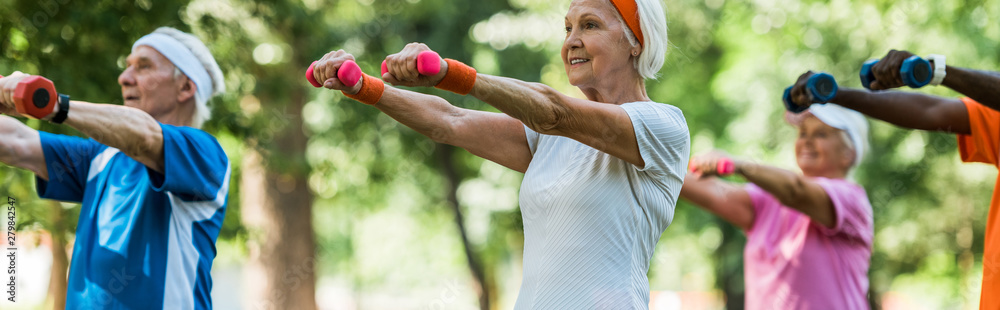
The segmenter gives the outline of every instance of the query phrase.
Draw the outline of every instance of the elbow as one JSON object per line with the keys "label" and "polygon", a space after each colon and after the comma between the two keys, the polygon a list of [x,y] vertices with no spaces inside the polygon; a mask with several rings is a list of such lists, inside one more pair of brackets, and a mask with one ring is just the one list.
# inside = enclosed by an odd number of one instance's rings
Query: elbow
{"label": "elbow", "polygon": [[778,201],[787,206],[792,207],[804,205],[808,200],[807,181],[804,177],[798,176],[791,182],[786,190],[785,194],[780,197]]}
{"label": "elbow", "polygon": [[143,124],[135,136],[131,139],[130,143],[125,143],[126,147],[120,151],[133,158],[152,158],[158,150],[162,148],[163,139],[162,134],[162,130],[157,121],[147,114],[143,115],[149,119],[138,123]]}
{"label": "elbow", "polygon": [[530,86],[535,89],[537,95],[533,100],[534,111],[525,117],[525,124],[533,130],[540,133],[547,134],[554,134],[560,132],[562,128],[566,126],[567,113],[566,96],[549,86],[539,83],[534,83]]}
{"label": "elbow", "polygon": [[451,107],[450,110],[443,114],[443,118],[439,125],[432,128],[427,132],[426,136],[436,143],[455,145],[456,141],[456,133],[463,125],[466,114],[463,110],[449,105]]}

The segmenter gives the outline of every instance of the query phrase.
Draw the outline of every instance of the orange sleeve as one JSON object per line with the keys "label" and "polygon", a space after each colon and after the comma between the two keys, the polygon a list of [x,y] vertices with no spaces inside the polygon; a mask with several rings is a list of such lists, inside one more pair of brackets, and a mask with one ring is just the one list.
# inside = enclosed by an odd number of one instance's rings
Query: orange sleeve
{"label": "orange sleeve", "polygon": [[963,102],[966,106],[968,113],[971,134],[967,135],[958,135],[958,145],[960,152],[961,158],[963,162],[980,162],[998,166],[998,153],[1000,153],[1000,112],[994,110],[984,106],[970,98],[962,98]]}

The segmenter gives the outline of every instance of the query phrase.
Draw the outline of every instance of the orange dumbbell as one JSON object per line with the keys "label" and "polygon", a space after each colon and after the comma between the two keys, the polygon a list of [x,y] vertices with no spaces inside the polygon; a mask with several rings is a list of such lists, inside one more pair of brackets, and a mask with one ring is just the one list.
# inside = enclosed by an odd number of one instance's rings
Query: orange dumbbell
{"label": "orange dumbbell", "polygon": [[17,112],[23,115],[38,119],[44,118],[53,112],[58,101],[59,97],[52,81],[40,76],[31,76],[19,82],[15,90],[13,97]]}

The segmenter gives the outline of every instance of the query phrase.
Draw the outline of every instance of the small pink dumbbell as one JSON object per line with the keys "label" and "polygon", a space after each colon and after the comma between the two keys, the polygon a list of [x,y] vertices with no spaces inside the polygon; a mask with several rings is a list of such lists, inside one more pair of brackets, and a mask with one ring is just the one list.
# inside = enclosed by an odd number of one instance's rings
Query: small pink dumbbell
{"label": "small pink dumbbell", "polygon": [[[348,60],[341,65],[337,73],[337,78],[348,87],[353,87],[359,82],[363,73],[355,61]],[[313,62],[307,70],[305,74],[306,78],[314,87],[318,88],[324,85],[315,79],[313,72],[316,62]]]}
{"label": "small pink dumbbell", "polygon": [[[717,170],[714,174],[721,176],[727,176],[731,175],[735,172],[735,168],[734,164],[731,159],[725,158],[721,158],[717,163]],[[688,169],[692,172],[696,172],[696,167],[692,166]]]}
{"label": "small pink dumbbell", "polygon": [[735,172],[735,168],[734,164],[731,159],[725,158],[721,158],[717,164],[717,171],[718,175],[723,176],[727,176],[732,174]]}
{"label": "small pink dumbbell", "polygon": [[[433,51],[423,51],[417,55],[417,69],[420,74],[426,76],[430,76],[438,74],[440,71],[440,55]],[[383,75],[388,72],[387,64],[384,60],[381,65],[381,74]]]}

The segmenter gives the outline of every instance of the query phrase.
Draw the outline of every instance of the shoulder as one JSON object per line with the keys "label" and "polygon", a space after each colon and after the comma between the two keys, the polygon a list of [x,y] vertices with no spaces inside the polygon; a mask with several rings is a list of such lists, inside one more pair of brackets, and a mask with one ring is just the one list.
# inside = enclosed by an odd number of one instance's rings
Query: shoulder
{"label": "shoulder", "polygon": [[865,208],[870,210],[871,208],[866,191],[863,187],[858,184],[848,180],[842,179],[833,179],[821,177],[817,177],[811,179],[822,187],[832,202],[837,206],[844,206]]}
{"label": "shoulder", "polygon": [[628,112],[649,113],[661,114],[680,117],[683,118],[683,112],[675,106],[668,104],[649,101],[640,101],[636,102],[630,102],[619,105]]}

